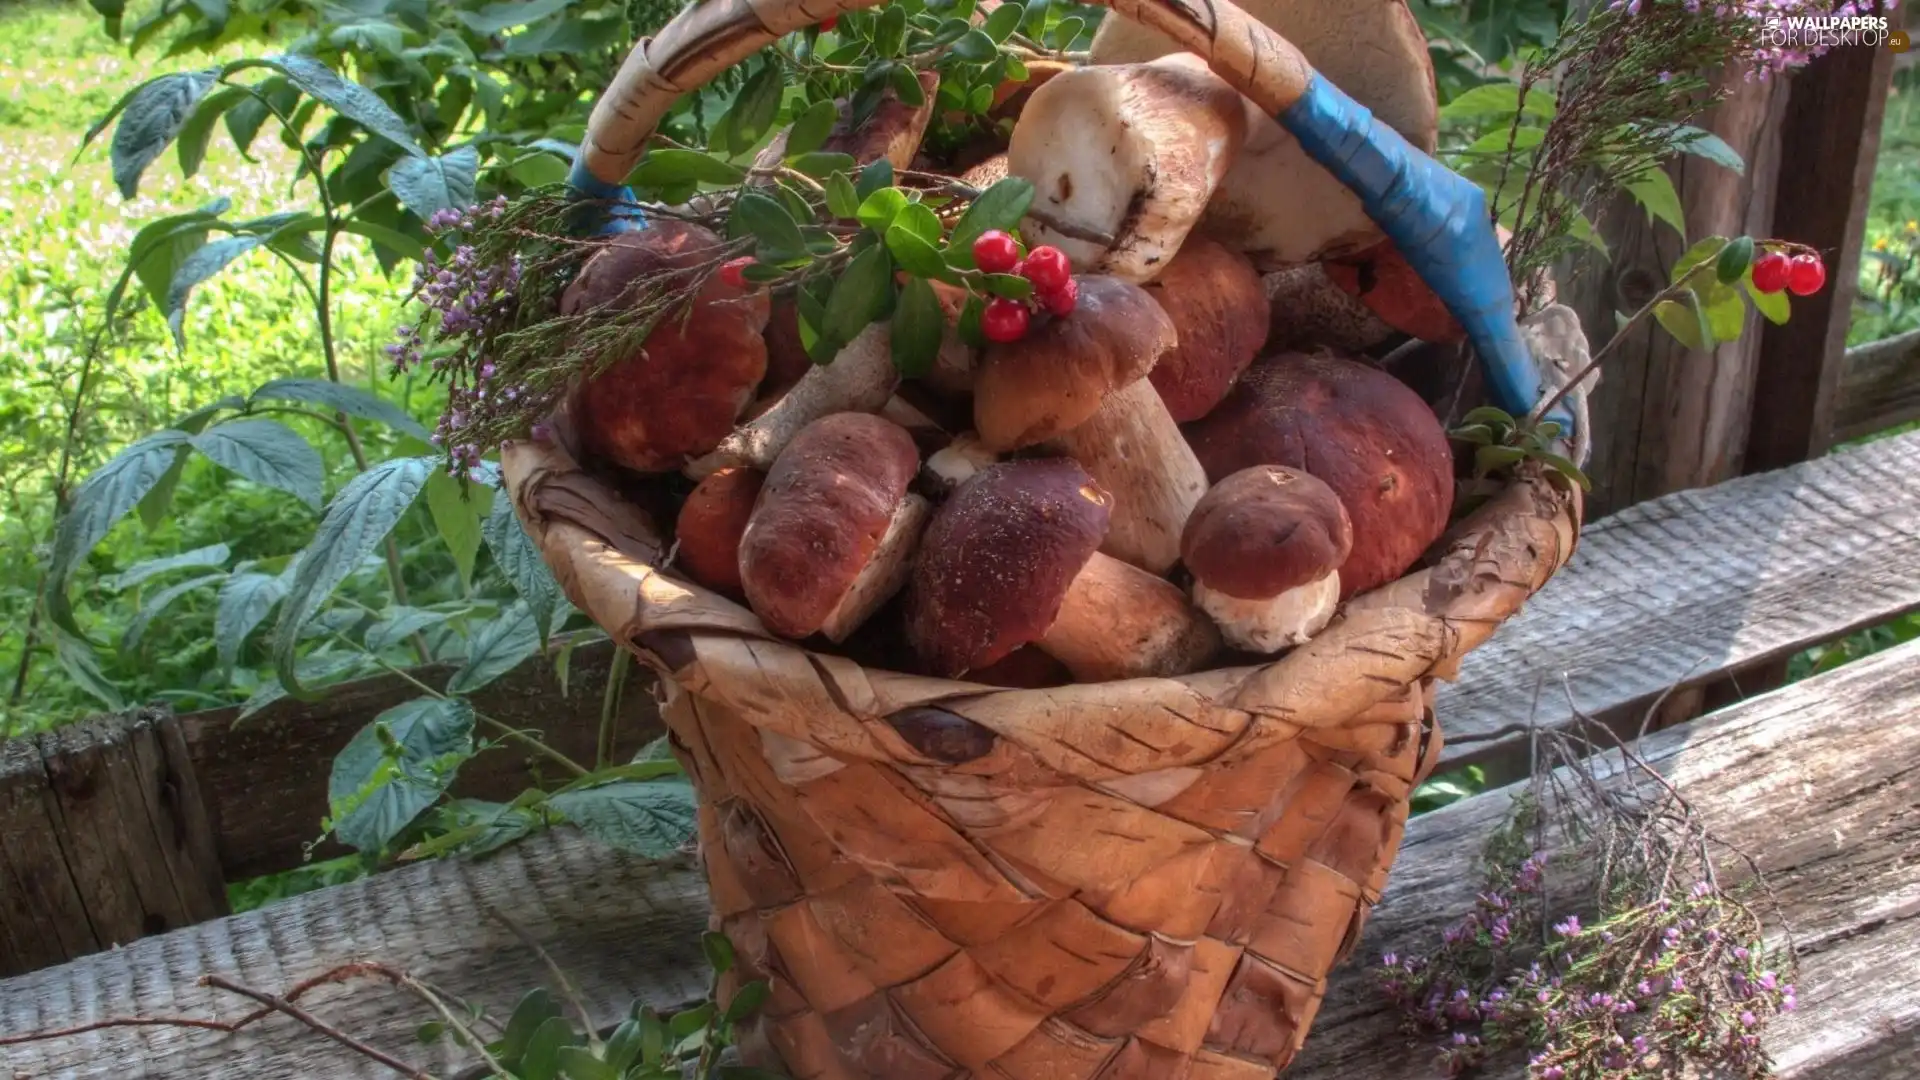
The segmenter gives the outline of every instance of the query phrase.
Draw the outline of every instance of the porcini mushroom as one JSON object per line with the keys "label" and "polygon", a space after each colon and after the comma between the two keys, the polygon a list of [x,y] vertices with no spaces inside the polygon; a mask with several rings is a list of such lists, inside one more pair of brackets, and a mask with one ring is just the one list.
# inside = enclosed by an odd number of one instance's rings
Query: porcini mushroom
{"label": "porcini mushroom", "polygon": [[1325,346],[1359,353],[1391,339],[1395,331],[1355,297],[1339,287],[1328,276],[1323,265],[1314,261],[1263,274],[1262,278],[1270,315],[1266,352]]}
{"label": "porcini mushroom", "polygon": [[929,508],[925,500],[907,490],[920,461],[909,434],[887,420],[865,413],[839,413],[819,419],[798,433],[774,461],[740,543],[740,578],[749,605],[771,631],[798,640],[819,632],[839,643],[896,593],[905,581]]}
{"label": "porcini mushroom", "polygon": [[1184,429],[1194,451],[1215,483],[1252,465],[1275,464],[1306,471],[1331,487],[1349,513],[1353,546],[1339,572],[1342,600],[1398,579],[1444,531],[1453,506],[1453,454],[1446,434],[1429,406],[1409,387],[1371,365],[1329,352],[1281,354],[1257,361],[1217,409]]}
{"label": "porcini mushroom", "polygon": [[984,446],[976,435],[969,432],[957,436],[946,446],[928,455],[922,471],[926,486],[934,491],[937,497],[950,495],[979,472],[998,461],[998,457]]}
{"label": "porcini mushroom", "polygon": [[932,515],[905,596],[908,641],[931,673],[951,679],[996,664],[1024,645],[1037,644],[1083,682],[1188,673],[1204,664],[1219,648],[1218,633],[1172,584],[1097,551],[1107,530],[1112,499],[1077,462],[1060,457],[1000,462],[981,471]]}
{"label": "porcini mushroom", "polygon": [[1348,514],[1332,489],[1310,474],[1281,466],[1262,465],[1235,472],[1214,485],[1190,517],[1182,542],[1182,561],[1194,578],[1193,601],[1214,619],[1227,643],[1249,651],[1266,655],[1306,641],[1332,618],[1339,602],[1339,569],[1350,553],[1353,532]]}
{"label": "porcini mushroom", "polygon": [[[762,335],[770,313],[765,290],[744,290],[727,285],[719,274],[711,275],[694,301],[691,315],[673,311],[660,319],[635,351],[573,388],[567,408],[584,452],[639,472],[667,472],[681,467],[689,457],[710,451],[727,436],[766,371],[767,351]],[[645,230],[619,234],[591,257],[561,297],[560,310],[564,315],[617,311],[643,301],[643,280],[674,271],[688,272],[721,260],[726,250],[720,238],[696,225],[664,218]]]}
{"label": "porcini mushroom", "polygon": [[1206,237],[1191,236],[1147,290],[1169,316],[1176,332],[1176,346],[1158,359],[1148,376],[1174,420],[1183,423],[1200,418],[1217,405],[1262,347],[1269,331],[1270,313],[1261,279],[1247,258]]}
{"label": "porcini mushroom", "polygon": [[880,102],[868,118],[856,125],[850,122],[851,115],[841,102],[842,115],[821,147],[822,151],[849,154],[861,167],[884,158],[897,170],[905,170],[913,163],[933,113],[940,75],[932,69],[917,72],[922,98],[920,105],[907,106],[891,87],[884,91]]}
{"label": "porcini mushroom", "polygon": [[1158,359],[1176,344],[1173,322],[1143,288],[1111,277],[1092,275],[1080,278],[1078,304],[1071,314],[1037,323],[1024,339],[987,347],[975,383],[974,422],[981,444],[997,454],[1045,444],[1078,461],[1114,498],[1111,527],[1102,551],[1158,575],[1177,562],[1180,531],[1206,488],[1206,475],[1147,377]]}
{"label": "porcini mushroom", "polygon": [[1465,340],[1465,331],[1433,290],[1427,286],[1390,241],[1383,241],[1350,257],[1327,259],[1323,264],[1326,275],[1338,288],[1357,299],[1393,329],[1428,342],[1451,344]]}
{"label": "porcini mushroom", "polygon": [[[1366,247],[1381,236],[1356,196],[1307,154],[1291,135],[1250,101],[1244,101],[1246,143],[1210,201],[1199,229],[1250,255],[1263,271]],[[1245,0],[1241,8],[1298,48],[1316,72],[1423,151],[1431,153],[1437,143],[1438,111],[1434,75],[1425,35],[1404,0],[1373,0],[1360,4],[1307,0]],[[1133,19],[1105,19],[1096,33],[1089,54],[1095,65],[1132,65],[1179,53],[1182,46]]]}
{"label": "porcini mushroom", "polygon": [[740,544],[765,478],[757,469],[729,468],[717,471],[699,483],[681,506],[676,523],[674,565],[696,582],[737,600],[743,598],[739,566]]}
{"label": "porcini mushroom", "polygon": [[1015,126],[1007,153],[1008,174],[1032,181],[1036,191],[1024,230],[1029,243],[1060,247],[1077,272],[1108,274],[1136,284],[1152,280],[1177,252],[1240,151],[1247,131],[1242,97],[1195,56],[1183,54],[1144,64],[1078,68],[1054,76],[1031,94]]}

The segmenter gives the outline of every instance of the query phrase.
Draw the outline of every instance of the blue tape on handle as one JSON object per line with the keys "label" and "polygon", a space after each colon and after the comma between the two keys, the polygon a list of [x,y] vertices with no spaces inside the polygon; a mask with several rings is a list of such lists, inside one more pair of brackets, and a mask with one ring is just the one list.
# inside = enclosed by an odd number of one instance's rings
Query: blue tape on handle
{"label": "blue tape on handle", "polygon": [[[1305,150],[1359,196],[1367,213],[1462,326],[1483,361],[1497,405],[1515,416],[1525,416],[1543,395],[1540,378],[1516,322],[1511,280],[1480,188],[1409,144],[1399,133],[1374,118],[1370,111],[1316,73],[1302,97],[1277,118]],[[1559,405],[1547,415],[1571,434],[1573,421],[1569,411]]]}
{"label": "blue tape on handle", "polygon": [[610,206],[581,207],[583,212],[574,224],[577,232],[604,235],[640,230],[647,227],[646,218],[639,208],[633,191],[628,186],[605,183],[587,170],[577,153],[568,177],[568,186],[582,198],[617,204]]}

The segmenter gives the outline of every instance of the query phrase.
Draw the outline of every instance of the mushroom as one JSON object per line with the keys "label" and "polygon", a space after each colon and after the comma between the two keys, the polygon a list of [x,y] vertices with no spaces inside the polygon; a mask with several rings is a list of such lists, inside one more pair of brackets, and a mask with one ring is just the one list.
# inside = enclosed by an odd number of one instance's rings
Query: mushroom
{"label": "mushroom", "polygon": [[1262,281],[1270,312],[1269,333],[1265,352],[1325,346],[1356,352],[1369,350],[1394,336],[1395,331],[1365,305],[1333,282],[1320,262],[1302,264],[1263,274]]}
{"label": "mushroom", "polygon": [[817,420],[798,433],[774,461],[740,543],[739,566],[743,590],[749,605],[771,631],[799,640],[818,632],[839,643],[898,591],[910,570],[913,550],[928,516],[928,503],[906,490],[920,462],[909,434],[887,420],[865,413],[838,413]]}
{"label": "mushroom", "polygon": [[1189,514],[1206,489],[1206,475],[1147,376],[1159,358],[1176,344],[1173,322],[1143,288],[1111,277],[1080,277],[1078,303],[1072,314],[1036,323],[1024,339],[987,347],[975,384],[974,425],[983,447],[1000,454],[1044,444],[1077,460],[1114,498],[1111,526],[1103,552],[1159,575],[1178,561],[1179,536]]}
{"label": "mushroom", "polygon": [[697,583],[738,600],[743,598],[739,565],[740,544],[765,478],[758,470],[733,467],[717,471],[700,482],[681,505],[676,524],[675,564]]}
{"label": "mushroom", "polygon": [[851,126],[846,103],[839,103],[842,115],[821,147],[822,151],[850,154],[860,167],[885,158],[897,171],[909,168],[919,148],[933,113],[940,78],[936,71],[924,70],[916,73],[923,99],[919,106],[906,106],[891,87],[884,91],[881,101],[868,118],[856,126]]}
{"label": "mushroom", "polygon": [[1172,584],[1098,551],[1109,522],[1112,499],[1077,462],[1059,457],[1000,462],[981,471],[933,514],[904,598],[908,641],[932,674],[952,679],[997,664],[1024,645],[1037,644],[1083,682],[1182,674],[1202,666],[1219,648],[1218,633]]}
{"label": "mushroom", "polygon": [[[691,315],[677,310],[661,317],[637,348],[573,389],[566,407],[584,452],[639,472],[668,472],[680,467],[688,457],[709,452],[727,436],[765,373],[768,352],[762,335],[770,313],[765,290],[744,291],[728,285],[713,273],[694,300]],[[643,230],[618,234],[589,259],[561,297],[560,312],[567,315],[614,311],[641,301],[638,281],[672,271],[693,271],[721,260],[727,251],[720,238],[696,225],[665,219]]]}
{"label": "mushroom", "polygon": [[1215,621],[1228,644],[1266,655],[1303,642],[1326,625],[1337,609],[1340,587],[1339,569],[1352,548],[1352,528],[1348,514],[1331,487],[1307,473],[1281,466],[1261,465],[1235,472],[1213,486],[1190,518],[1182,540],[1182,561],[1194,578],[1193,601]]}
{"label": "mushroom", "polygon": [[[1246,143],[1208,205],[1200,229],[1249,254],[1263,271],[1358,249],[1382,236],[1355,195],[1306,153],[1292,135],[1250,101],[1243,101]],[[1432,153],[1437,141],[1438,107],[1433,71],[1426,38],[1404,0],[1378,0],[1360,5],[1316,0],[1245,0],[1242,9],[1298,48],[1317,74],[1350,96],[1421,151]],[[1089,55],[1095,65],[1132,65],[1179,53],[1183,46],[1133,19],[1105,19],[1094,36]]]}
{"label": "mushroom", "polygon": [[977,435],[969,432],[957,436],[946,446],[929,455],[922,470],[926,486],[941,496],[950,495],[980,471],[997,462],[999,457],[983,445]]}
{"label": "mushroom", "polygon": [[1191,236],[1147,290],[1168,314],[1176,331],[1176,346],[1160,357],[1148,376],[1174,420],[1183,423],[1200,418],[1217,405],[1262,347],[1269,331],[1270,311],[1258,273],[1245,257],[1208,238]]}
{"label": "mushroom", "polygon": [[1273,464],[1302,470],[1324,481],[1339,497],[1352,522],[1352,548],[1339,573],[1342,600],[1398,579],[1445,530],[1452,508],[1454,487],[1452,450],[1446,434],[1431,409],[1413,390],[1376,367],[1329,352],[1280,354],[1256,362],[1217,409],[1184,429],[1195,453],[1215,483],[1252,465]]}
{"label": "mushroom", "polygon": [[1363,252],[1344,258],[1327,259],[1323,264],[1325,275],[1342,291],[1357,299],[1393,329],[1425,341],[1442,344],[1454,344],[1465,340],[1465,331],[1437,295],[1427,286],[1390,241],[1382,241]]}
{"label": "mushroom", "polygon": [[1066,253],[1076,271],[1108,274],[1137,284],[1151,280],[1177,252],[1240,151],[1247,129],[1242,97],[1191,53],[1142,64],[1081,68],[1058,74],[1032,93],[1014,129],[1007,153],[1009,174],[1030,180],[1036,190],[1024,231],[1029,243],[1054,245]]}
{"label": "mushroom", "polygon": [[881,409],[892,395],[900,377],[891,357],[889,325],[873,322],[827,364],[811,366],[787,392],[757,416],[717,441],[708,452],[686,465],[685,474],[697,480],[729,465],[767,469],[798,432],[818,419],[841,411],[872,412]]}
{"label": "mushroom", "polygon": [[767,345],[767,372],[758,390],[759,403],[769,406],[794,386],[815,366],[807,354],[800,336],[797,304],[791,296],[776,296],[771,300],[770,316],[764,335]]}

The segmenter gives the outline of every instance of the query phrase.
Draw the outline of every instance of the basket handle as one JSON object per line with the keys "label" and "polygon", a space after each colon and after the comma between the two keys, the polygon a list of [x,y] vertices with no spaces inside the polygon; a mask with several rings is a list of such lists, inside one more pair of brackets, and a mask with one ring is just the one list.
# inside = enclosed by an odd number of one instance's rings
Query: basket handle
{"label": "basket handle", "polygon": [[[1280,122],[1312,157],[1359,196],[1367,212],[1463,327],[1485,365],[1495,398],[1510,414],[1523,415],[1543,397],[1542,381],[1514,318],[1514,293],[1481,188],[1433,160],[1312,69],[1298,48],[1228,0],[1098,0],[1116,14],[1140,23],[1206,60],[1214,73]],[[591,197],[631,201],[621,182],[643,156],[648,140],[677,100],[779,38],[837,14],[876,6],[882,0],[701,0],[684,8],[655,37],[638,41],[591,114],[570,183]],[[1561,406],[1548,416],[1570,431],[1573,417]]]}

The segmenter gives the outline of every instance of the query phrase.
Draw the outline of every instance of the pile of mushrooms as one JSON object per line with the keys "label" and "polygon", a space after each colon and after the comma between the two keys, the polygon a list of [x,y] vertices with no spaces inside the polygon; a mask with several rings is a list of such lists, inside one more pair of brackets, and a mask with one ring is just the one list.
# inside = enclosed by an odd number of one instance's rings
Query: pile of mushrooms
{"label": "pile of mushrooms", "polygon": [[[1345,602],[1411,571],[1447,528],[1454,503],[1455,457],[1434,408],[1375,359],[1411,337],[1445,344],[1460,332],[1343,188],[1201,61],[1125,20],[1108,19],[1094,42],[1092,61],[996,96],[1019,111],[1006,144],[969,149],[966,169],[917,154],[931,107],[885,109],[843,144],[861,163],[878,157],[982,185],[1003,174],[1027,178],[1036,192],[1022,238],[1066,253],[1078,296],[1066,315],[1039,311],[1022,337],[971,348],[950,332],[932,373],[904,382],[891,363],[888,324],[875,322],[825,366],[806,361],[790,300],[714,277],[687,318],[664,321],[631,356],[575,389],[566,414],[584,465],[650,477],[677,516],[668,571],[748,606],[770,633],[880,666],[1009,687],[1166,676],[1276,655],[1320,633]],[[1433,146],[1436,105],[1425,43],[1402,0],[1342,9],[1268,1],[1248,6],[1307,52],[1310,62],[1420,147]],[[641,272],[711,260],[723,241],[693,225],[663,220],[596,253],[565,295],[568,311],[621,303],[622,284]]]}

